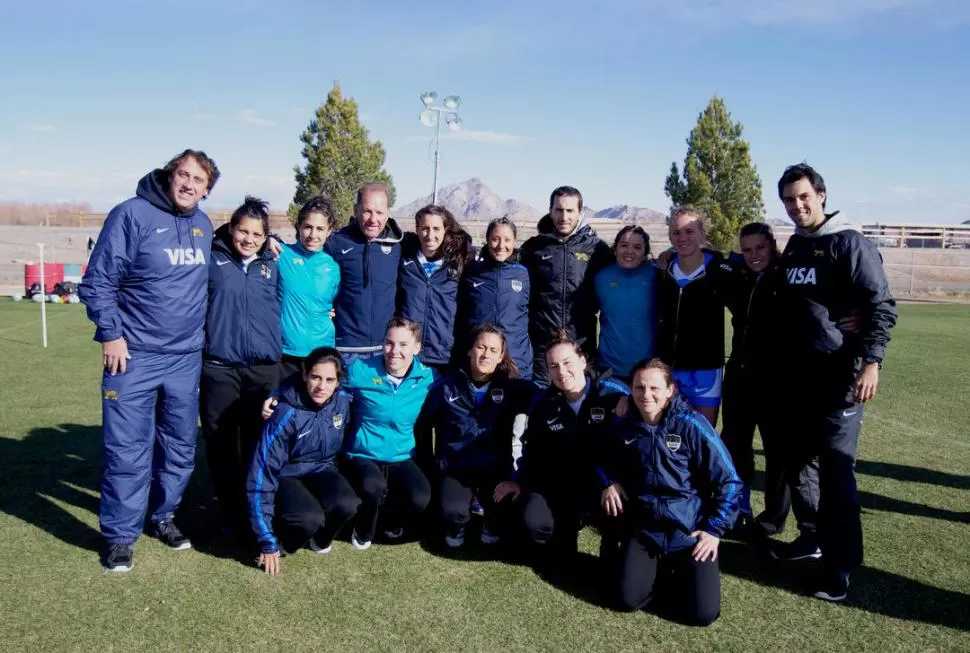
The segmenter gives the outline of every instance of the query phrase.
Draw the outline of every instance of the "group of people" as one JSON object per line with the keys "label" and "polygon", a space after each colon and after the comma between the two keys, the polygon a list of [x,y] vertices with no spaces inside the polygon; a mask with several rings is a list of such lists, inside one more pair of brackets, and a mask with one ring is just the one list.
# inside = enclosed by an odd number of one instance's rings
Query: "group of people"
{"label": "group of people", "polygon": [[[685,593],[686,619],[708,625],[720,614],[718,543],[725,534],[769,536],[781,532],[791,509],[801,532],[794,542],[770,547],[778,559],[822,558],[817,597],[838,601],[846,596],[851,568],[862,563],[862,530],[853,469],[864,403],[874,396],[895,310],[877,249],[826,211],[823,177],[804,163],[785,169],[777,191],[797,229],[781,253],[767,224],[751,223],[740,230],[740,254],[724,255],[705,248],[707,224],[700,210],[680,206],[669,217],[670,248],[654,259],[645,230],[626,224],[610,247],[584,222],[581,192],[567,185],[554,190],[537,234],[518,247],[516,227],[506,216],[490,221],[480,250],[446,207],[429,205],[416,213],[413,233],[404,231],[389,214],[387,187],[375,182],[360,186],[350,224],[338,230],[331,200],[314,196],[297,213],[295,243],[271,233],[267,203],[249,197],[217,231],[198,207],[220,177],[214,162],[202,151],[187,150],[140,180],[136,196],[109,213],[79,291],[103,348],[103,415],[105,458],[100,514],[106,570],[127,572],[148,512],[151,533],[175,550],[192,546],[172,520],[192,472],[198,418],[223,528],[250,533],[260,547],[258,566],[278,574],[282,556],[304,548],[326,554],[345,526],[354,549],[366,550],[379,538],[393,542],[429,523],[448,549],[464,547],[474,514],[483,516],[475,532],[481,544],[520,543],[542,561],[569,565],[583,525],[596,525],[602,537],[600,552],[623,608],[635,610],[650,602],[659,568],[669,568]],[[766,455],[765,510],[755,517],[750,500],[755,426],[761,433]],[[725,366],[724,307],[731,311],[734,337]],[[722,434],[714,430],[724,400]]]}

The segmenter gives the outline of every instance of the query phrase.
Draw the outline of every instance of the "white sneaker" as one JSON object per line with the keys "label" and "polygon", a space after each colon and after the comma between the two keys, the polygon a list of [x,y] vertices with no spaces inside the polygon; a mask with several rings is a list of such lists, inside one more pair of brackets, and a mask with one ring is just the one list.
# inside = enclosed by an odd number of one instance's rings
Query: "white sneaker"
{"label": "white sneaker", "polygon": [[445,543],[449,548],[456,549],[463,546],[465,539],[465,528],[460,528],[453,534],[449,534],[445,535]]}
{"label": "white sneaker", "polygon": [[315,553],[322,554],[326,554],[331,552],[333,548],[333,543],[331,542],[328,546],[324,547],[320,547],[312,536],[308,543],[308,548]]}
{"label": "white sneaker", "polygon": [[354,530],[352,534],[351,540],[352,546],[356,549],[361,551],[366,550],[370,548],[372,544],[372,540],[361,541],[357,535],[356,530]]}

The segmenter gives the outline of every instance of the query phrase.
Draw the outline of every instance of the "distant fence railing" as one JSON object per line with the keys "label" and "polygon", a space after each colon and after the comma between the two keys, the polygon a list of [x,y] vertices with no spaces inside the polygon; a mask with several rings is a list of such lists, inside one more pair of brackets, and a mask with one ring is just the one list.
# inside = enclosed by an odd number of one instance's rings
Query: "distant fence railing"
{"label": "distant fence railing", "polygon": [[862,233],[880,247],[887,248],[953,249],[970,249],[970,225],[884,225],[875,224],[861,226]]}

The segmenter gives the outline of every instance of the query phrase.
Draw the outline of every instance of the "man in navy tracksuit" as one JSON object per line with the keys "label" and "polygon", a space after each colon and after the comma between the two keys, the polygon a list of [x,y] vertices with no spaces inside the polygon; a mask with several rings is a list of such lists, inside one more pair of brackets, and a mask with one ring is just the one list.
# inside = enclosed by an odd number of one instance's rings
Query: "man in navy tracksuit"
{"label": "man in navy tracksuit", "polygon": [[146,512],[151,508],[152,533],[175,550],[192,546],[171,521],[193,470],[198,414],[198,393],[207,299],[208,267],[212,237],[211,222],[197,205],[211,190],[220,175],[213,161],[200,151],[186,150],[163,167],[140,179],[135,197],[115,207],[108,215],[78,293],[96,327],[95,340],[102,343],[104,370],[102,386],[105,463],[101,492],[100,523],[106,546],[102,562],[108,571],[129,571],[132,566],[132,546],[142,531]]}
{"label": "man in navy tracksuit", "polygon": [[[847,595],[850,570],[863,562],[863,546],[860,511],[854,469],[865,401],[876,395],[881,364],[896,320],[895,303],[888,286],[880,254],[872,243],[833,215],[824,213],[826,193],[823,177],[805,163],[787,168],[778,183],[779,195],[797,229],[785,248],[781,263],[786,274],[787,332],[786,368],[794,372],[788,380],[793,396],[789,459],[785,472],[796,485],[801,478],[811,485],[811,475],[799,473],[814,456],[818,456],[818,499],[817,540],[805,533],[787,547],[779,547],[778,558],[804,557],[805,551],[820,553],[825,567],[815,597],[838,602]],[[837,324],[854,313],[861,317],[858,333],[844,333]],[[798,487],[799,493],[815,493],[814,487]]]}
{"label": "man in navy tracksuit", "polygon": [[388,191],[385,185],[377,183],[367,183],[358,190],[353,222],[329,237],[324,249],[340,266],[341,282],[334,306],[335,345],[347,364],[358,358],[368,358],[381,352],[387,323],[395,315],[399,263],[401,256],[402,231],[393,218],[389,218]]}
{"label": "man in navy tracksuit", "polygon": [[520,254],[521,264],[528,269],[531,282],[530,313],[530,335],[534,352],[534,380],[541,385],[549,385],[549,376],[545,354],[549,344],[561,336],[561,331],[565,331],[568,338],[579,340],[589,361],[596,360],[597,302],[594,281],[596,274],[614,260],[611,248],[599,238],[582,217],[583,205],[582,196],[576,188],[565,186],[553,190],[550,199],[550,211],[538,222],[538,233],[523,244]]}

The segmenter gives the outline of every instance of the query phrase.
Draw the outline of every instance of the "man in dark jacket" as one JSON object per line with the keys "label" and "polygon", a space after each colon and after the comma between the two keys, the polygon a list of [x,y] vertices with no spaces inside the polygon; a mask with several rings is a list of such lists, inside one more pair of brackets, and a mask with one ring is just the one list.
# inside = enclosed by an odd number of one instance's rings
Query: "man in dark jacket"
{"label": "man in dark jacket", "polygon": [[152,533],[176,551],[192,547],[189,541],[171,521],[193,471],[197,431],[199,388],[207,299],[208,269],[212,237],[211,221],[197,206],[210,193],[220,174],[213,161],[201,151],[187,150],[140,180],[136,196],[115,207],[107,216],[78,293],[96,327],[95,340],[102,343],[104,371],[102,384],[105,461],[101,490],[100,525],[106,544],[102,565],[109,571],[126,572],[132,568],[132,546],[143,530],[145,515],[151,506]]}
{"label": "man in dark jacket", "polygon": [[341,282],[334,306],[335,345],[347,364],[358,358],[369,357],[381,352],[387,323],[395,314],[399,262],[401,257],[402,230],[389,215],[388,188],[382,183],[366,183],[358,190],[354,211],[354,221],[328,238],[324,249],[340,266]]}
{"label": "man in dark jacket", "polygon": [[[814,456],[818,456],[818,496],[817,541],[805,533],[792,543],[777,549],[778,557],[791,559],[820,552],[825,567],[815,597],[840,602],[847,594],[850,570],[863,562],[863,547],[860,508],[854,472],[864,404],[876,395],[881,364],[896,320],[895,302],[889,289],[880,254],[874,245],[834,214],[825,214],[826,187],[820,174],[805,163],[787,168],[778,183],[779,195],[796,228],[785,249],[781,263],[786,274],[787,332],[789,339],[784,366],[792,372],[787,381],[795,400],[790,407],[798,413],[790,418],[792,451],[786,472],[794,480]],[[845,333],[838,323],[853,314],[860,315],[859,332]]]}
{"label": "man in dark jacket", "polygon": [[529,272],[531,287],[530,310],[530,335],[534,351],[534,380],[541,385],[548,385],[549,378],[545,355],[549,343],[561,336],[560,331],[565,331],[567,337],[581,342],[589,360],[595,360],[598,305],[594,285],[595,275],[613,260],[610,246],[600,239],[582,217],[583,205],[582,194],[575,188],[563,185],[551,193],[549,214],[539,220],[538,234],[524,242],[519,259]]}

